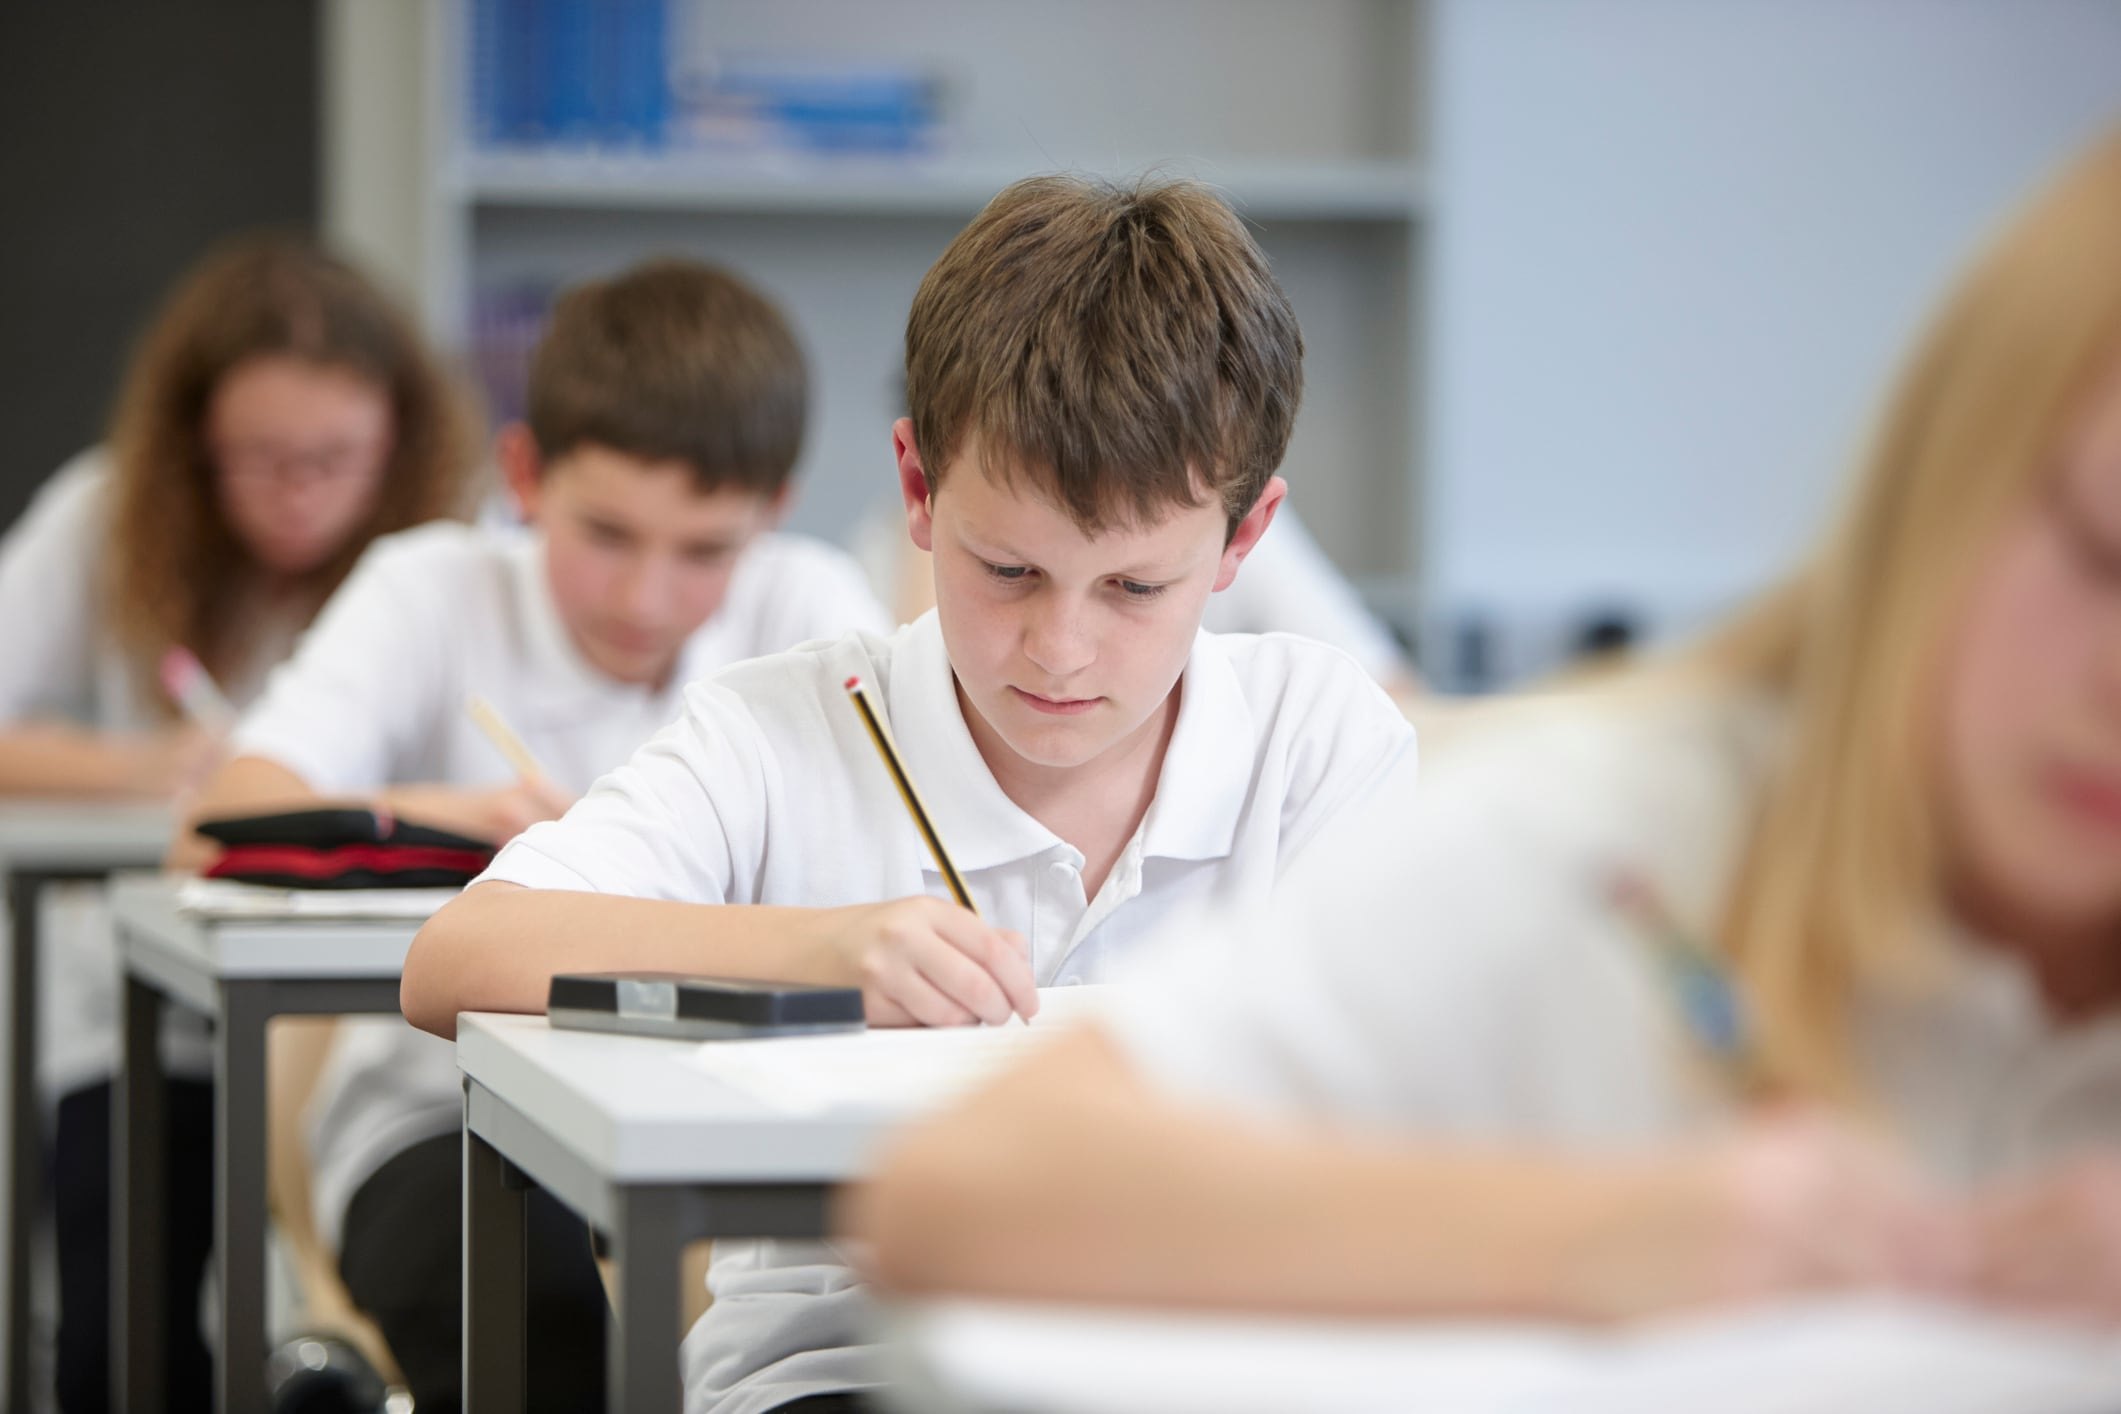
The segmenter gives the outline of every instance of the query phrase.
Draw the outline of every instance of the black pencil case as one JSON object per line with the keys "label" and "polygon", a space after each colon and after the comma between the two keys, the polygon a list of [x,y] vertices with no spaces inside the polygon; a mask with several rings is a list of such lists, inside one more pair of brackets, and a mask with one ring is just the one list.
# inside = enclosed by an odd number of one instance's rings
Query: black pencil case
{"label": "black pencil case", "polygon": [[223,845],[223,855],[205,872],[207,876],[285,888],[330,889],[460,887],[470,882],[492,861],[492,844],[446,831],[403,822],[386,813],[358,808],[320,808],[279,813],[209,820],[196,825],[197,832]]}

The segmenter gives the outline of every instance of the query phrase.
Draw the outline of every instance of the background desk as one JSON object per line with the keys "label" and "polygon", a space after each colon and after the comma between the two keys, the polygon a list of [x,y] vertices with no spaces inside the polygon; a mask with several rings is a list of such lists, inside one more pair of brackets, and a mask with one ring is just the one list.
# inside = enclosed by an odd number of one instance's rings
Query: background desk
{"label": "background desk", "polygon": [[0,803],[0,879],[4,879],[10,930],[10,961],[8,969],[6,1303],[6,1409],[30,1410],[31,1232],[41,1200],[43,1152],[37,1088],[41,904],[48,884],[99,879],[117,870],[149,867],[161,860],[174,828],[170,810],[160,805],[18,800]]}
{"label": "background desk", "polygon": [[[199,1012],[215,1021],[215,1250],[217,1254],[220,1348],[216,1362],[216,1408],[228,1414],[265,1408],[266,1025],[275,1014],[397,1013],[400,972],[422,917],[332,918],[314,915],[194,914],[179,909],[177,878],[122,878],[112,886],[112,907],[124,979],[121,1070],[114,1116],[113,1244],[121,1269],[114,1293],[115,1407],[128,1411],[159,1410],[163,1341],[161,1304],[166,1133],[155,1099],[161,1092],[160,1020],[169,1001]],[[365,906],[360,892],[330,895],[330,903],[355,913]],[[421,912],[440,906],[450,893],[432,890]]]}
{"label": "background desk", "polygon": [[1603,1414],[1711,1410],[1719,1414],[1848,1414],[1852,1411],[1921,1411],[1925,1414],[2104,1414],[2121,1406],[2121,1338],[2010,1322],[1957,1310],[1880,1299],[1808,1304],[1679,1322],[1626,1336],[1573,1333],[1545,1327],[1295,1321],[968,1302],[937,1303],[894,1311],[887,1320],[898,1406],[926,1414],[1321,1414],[1358,1409],[1444,1410],[1452,1414]]}

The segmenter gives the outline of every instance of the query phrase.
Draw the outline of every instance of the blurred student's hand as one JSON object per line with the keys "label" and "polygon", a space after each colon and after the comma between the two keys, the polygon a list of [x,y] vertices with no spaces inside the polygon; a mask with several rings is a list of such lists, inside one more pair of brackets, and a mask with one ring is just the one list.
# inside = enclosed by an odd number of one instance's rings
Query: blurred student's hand
{"label": "blurred student's hand", "polygon": [[574,802],[550,781],[520,779],[503,786],[481,789],[439,785],[397,785],[381,793],[376,802],[405,821],[492,842],[498,848],[538,822],[558,818]]}
{"label": "blurred student's hand", "polygon": [[123,774],[140,795],[176,799],[180,811],[221,761],[226,739],[185,722],[122,739],[118,749],[124,758]]}
{"label": "blurred student's hand", "polygon": [[1662,1167],[1662,1181],[1645,1190],[1656,1195],[1641,1220],[1614,1229],[1614,1250],[1598,1269],[1603,1287],[1588,1304],[1596,1314],[1624,1318],[1671,1310],[1859,1288],[1900,1289],[1952,1295],[1970,1288],[1975,1240],[1971,1213],[1930,1188],[1884,1143],[1824,1114],[1799,1110],[1770,1113],[1748,1121],[1734,1133],[1686,1150]]}
{"label": "blurred student's hand", "polygon": [[538,778],[520,778],[509,785],[477,794],[476,800],[482,828],[468,832],[492,839],[496,845],[505,844],[538,822],[560,818],[574,801],[550,781]]}
{"label": "blurred student's hand", "polygon": [[2079,1158],[1984,1198],[1979,1211],[1978,1292],[1984,1298],[2046,1314],[2121,1324],[2121,1154],[2106,1153]]}
{"label": "blurred student's hand", "polygon": [[954,902],[927,896],[917,896],[829,911],[822,919],[824,945],[833,957],[833,970],[863,990],[867,1020],[879,1026],[1001,1024],[1013,1013],[1030,1019],[1039,1004],[1025,940],[1020,934],[994,928]]}

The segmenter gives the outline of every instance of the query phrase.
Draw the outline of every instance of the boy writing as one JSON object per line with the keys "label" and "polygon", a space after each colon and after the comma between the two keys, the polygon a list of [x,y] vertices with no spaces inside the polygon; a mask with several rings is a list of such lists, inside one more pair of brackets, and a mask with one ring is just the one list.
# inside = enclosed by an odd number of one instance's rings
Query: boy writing
{"label": "boy writing", "polygon": [[[553,814],[677,714],[684,684],[744,658],[887,623],[850,560],[822,543],[770,531],[787,500],[805,414],[806,372],[793,335],[773,305],[725,273],[691,262],[665,259],[573,290],[560,300],[532,363],[525,425],[503,429],[496,455],[532,531],[446,525],[394,536],[367,556],[235,734],[232,759],[209,784],[192,818],[301,806],[320,797],[367,799],[404,817],[500,841]],[[460,1383],[459,1084],[450,1047],[394,1019],[341,1022],[312,1109],[316,1209],[355,1302],[378,1322],[420,1405],[454,1403]],[[541,1346],[562,1352],[538,1392],[541,1407],[578,1411],[600,1402],[603,1299],[578,1225],[573,1239],[537,1243],[558,1265],[533,1270],[533,1324]],[[466,715],[472,696],[495,703],[547,774],[521,777]],[[556,1228],[570,1221],[554,1206],[538,1220]]]}
{"label": "boy writing", "polygon": [[[634,968],[861,985],[871,1022],[947,1025],[1033,1014],[1038,986],[1100,981],[1161,923],[1207,899],[1258,900],[1325,821],[1412,755],[1412,730],[1356,663],[1331,648],[1291,637],[1201,634],[1207,596],[1231,583],[1286,492],[1275,473],[1301,396],[1301,341],[1291,309],[1240,222],[1207,190],[1184,182],[1122,191],[1060,177],[1011,186],[954,241],[917,292],[907,336],[909,418],[893,434],[911,538],[934,557],[937,609],[887,639],[859,635],[734,667],[689,694],[685,714],[556,822],[534,827],[421,932],[407,961],[402,1000],[414,1023],[448,1035],[460,1010],[539,1010],[554,972]],[[877,1380],[857,1342],[860,1290],[826,1247],[786,1243],[717,1243],[711,1308],[685,1342],[689,1407],[727,1414],[831,1406]],[[856,675],[878,696],[908,769],[985,920],[951,903],[842,689]]]}

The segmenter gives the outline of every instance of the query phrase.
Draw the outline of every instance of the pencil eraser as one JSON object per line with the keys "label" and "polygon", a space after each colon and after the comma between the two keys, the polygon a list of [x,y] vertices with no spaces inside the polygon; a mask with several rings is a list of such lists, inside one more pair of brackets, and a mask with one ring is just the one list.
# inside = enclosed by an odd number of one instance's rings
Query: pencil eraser
{"label": "pencil eraser", "polygon": [[203,670],[196,656],[182,646],[168,648],[160,660],[159,673],[162,684],[172,697],[180,699],[192,688],[198,674]]}
{"label": "pencil eraser", "polygon": [[859,690],[861,684],[859,676],[850,676],[845,682],[844,686],[846,690],[851,691]]}

